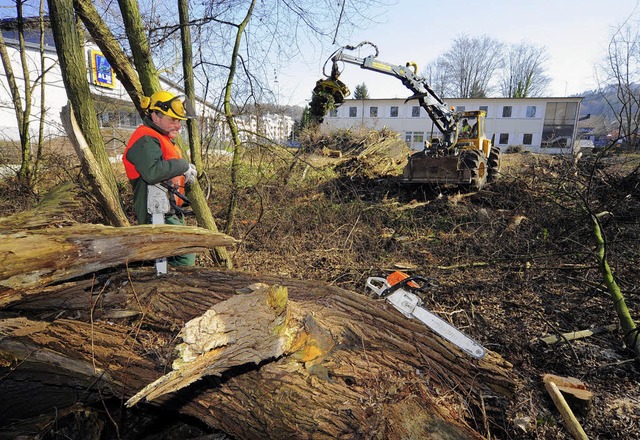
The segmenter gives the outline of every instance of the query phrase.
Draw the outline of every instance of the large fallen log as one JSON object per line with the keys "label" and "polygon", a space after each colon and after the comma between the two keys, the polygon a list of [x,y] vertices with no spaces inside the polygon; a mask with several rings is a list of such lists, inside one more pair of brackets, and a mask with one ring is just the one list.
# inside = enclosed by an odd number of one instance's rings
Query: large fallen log
{"label": "large fallen log", "polygon": [[0,267],[0,307],[4,307],[29,295],[41,293],[43,287],[86,274],[131,263],[163,257],[203,251],[216,246],[231,246],[237,241],[228,235],[193,226],[147,225],[119,228],[95,224],[77,224],[68,214],[70,205],[74,204],[78,189],[71,185],[62,185],[48,194],[34,210],[8,217],[0,218],[0,259],[3,263]]}
{"label": "large fallen log", "polygon": [[[24,323],[8,317],[1,322],[1,395],[0,410],[7,421],[34,416],[81,401],[88,405],[108,399],[125,400],[167,372],[173,359],[177,336],[184,323],[257,281],[286,286],[289,291],[289,331],[299,335],[283,356],[231,368],[216,380],[201,380],[178,392],[159,397],[151,403],[186,413],[237,438],[439,438],[437,433],[447,432],[450,438],[479,438],[489,427],[480,424],[482,403],[498,412],[515,386],[508,363],[491,351],[484,360],[473,360],[428,331],[422,324],[410,321],[390,306],[357,293],[316,283],[199,269],[179,271],[159,280],[152,269],[114,273],[90,280],[75,280],[40,298],[34,296],[5,310],[32,318]],[[253,312],[249,306],[244,312],[247,327],[253,322]],[[34,395],[41,396],[35,405]],[[51,321],[52,312],[59,316]]]}
{"label": "large fallen log", "polygon": [[[162,242],[179,243],[178,253],[211,246],[202,236],[184,245],[188,228],[178,227],[176,231],[149,227],[119,228],[73,224],[8,233],[7,222],[0,222],[5,260],[16,261],[0,272],[2,306],[0,324],[0,429],[13,435],[24,434],[25,419],[35,418],[39,427],[57,420],[55,415],[81,404],[86,407],[109,408],[104,424],[116,424],[132,410],[160,408],[189,415],[238,439],[291,438],[445,438],[474,439],[496,428],[487,421],[497,418],[515,387],[508,362],[490,351],[483,360],[472,359],[413,319],[409,320],[386,302],[320,283],[197,268],[172,269],[166,276],[157,277],[153,266],[134,268],[121,265],[131,258],[152,259],[167,253]],[[185,323],[194,319],[199,329],[211,336],[197,348],[183,349],[177,362],[176,348],[194,339]],[[22,239],[44,252],[29,259],[27,253],[14,248]],[[247,293],[246,288],[258,282],[272,286]],[[146,398],[129,410],[122,404],[137,394],[128,404]]]}

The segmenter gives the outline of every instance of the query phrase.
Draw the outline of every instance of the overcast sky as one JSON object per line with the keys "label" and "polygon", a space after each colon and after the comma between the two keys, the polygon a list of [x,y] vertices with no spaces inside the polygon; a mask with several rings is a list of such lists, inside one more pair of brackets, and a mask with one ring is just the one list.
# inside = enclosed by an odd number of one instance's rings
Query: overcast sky
{"label": "overcast sky", "polygon": [[[525,41],[548,47],[549,58],[547,74],[553,79],[547,96],[568,96],[596,88],[593,72],[594,63],[603,58],[613,29],[634,14],[636,19],[640,16],[639,0],[533,0],[529,1],[499,0],[445,2],[441,0],[397,0],[397,5],[383,10],[377,24],[356,33],[350,41],[342,41],[339,45],[354,44],[367,39],[379,47],[379,59],[395,64],[403,64],[408,61],[415,61],[420,69],[450,48],[454,38],[462,33],[472,36],[488,35],[505,43]],[[280,103],[304,105],[310,96],[316,80],[322,76],[322,65],[332,51],[318,54],[317,61],[299,62],[279,75]],[[398,79],[360,69],[354,65],[347,65],[340,78],[353,90],[357,84],[366,83],[371,98],[406,98],[411,94]],[[363,52],[360,56],[370,55]]]}

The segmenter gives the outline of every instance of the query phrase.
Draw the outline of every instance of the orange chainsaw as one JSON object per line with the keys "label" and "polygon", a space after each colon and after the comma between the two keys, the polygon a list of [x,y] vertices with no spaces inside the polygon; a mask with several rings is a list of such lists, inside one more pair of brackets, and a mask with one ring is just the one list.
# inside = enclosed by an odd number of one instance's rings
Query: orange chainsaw
{"label": "orange chainsaw", "polygon": [[416,318],[437,334],[474,358],[481,359],[487,354],[484,347],[444,320],[422,307],[422,300],[415,292],[423,289],[420,283],[425,287],[429,286],[430,280],[419,276],[409,276],[401,271],[390,274],[387,278],[377,277],[371,277],[367,279],[366,284],[367,288],[380,297],[385,299],[398,310],[408,318]]}

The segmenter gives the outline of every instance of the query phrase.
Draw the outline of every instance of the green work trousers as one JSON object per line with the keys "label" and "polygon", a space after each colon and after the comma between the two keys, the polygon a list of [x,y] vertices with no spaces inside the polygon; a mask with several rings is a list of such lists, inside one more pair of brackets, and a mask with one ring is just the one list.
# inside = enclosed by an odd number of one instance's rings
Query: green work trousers
{"label": "green work trousers", "polygon": [[[191,254],[180,255],[169,257],[167,259],[169,265],[174,266],[195,266],[195,254],[191,253]],[[185,221],[183,216],[178,214],[169,214],[165,216],[165,224],[176,225],[185,225]]]}

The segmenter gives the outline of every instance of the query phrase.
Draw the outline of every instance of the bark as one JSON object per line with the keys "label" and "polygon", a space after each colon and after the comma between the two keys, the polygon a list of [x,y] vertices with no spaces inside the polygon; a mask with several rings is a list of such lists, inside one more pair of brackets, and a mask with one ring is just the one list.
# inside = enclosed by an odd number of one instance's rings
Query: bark
{"label": "bark", "polygon": [[58,200],[69,193],[62,188],[48,196],[32,215],[53,219],[47,228],[42,221],[24,221],[29,212],[0,220],[0,323],[0,430],[15,437],[58,422],[58,414],[72,414],[76,408],[108,408],[103,424],[127,419],[131,412],[155,408],[187,414],[207,425],[241,439],[327,439],[346,438],[423,439],[481,439],[479,432],[490,432],[490,427],[474,420],[499,420],[516,386],[509,363],[490,350],[481,361],[468,356],[417,321],[408,319],[385,301],[317,282],[202,268],[172,269],[167,275],[157,276],[152,264],[129,266],[128,262],[230,244],[232,239],[203,229],[168,225],[149,225],[121,228],[73,223]]}
{"label": "bark", "polygon": [[[125,400],[169,371],[183,323],[214,307],[227,311],[238,337],[222,345],[225,356],[216,356],[209,365],[219,377],[202,379],[181,390],[158,397],[150,404],[188,414],[239,439],[315,438],[462,439],[481,438],[487,427],[473,425],[474,414],[479,416],[483,399],[486,411],[499,411],[515,388],[509,364],[492,351],[482,360],[471,359],[415,321],[410,321],[386,303],[346,290],[313,282],[201,269],[184,269],[159,279],[151,269],[119,270],[48,287],[41,296],[31,296],[5,309],[0,316],[0,394],[0,409],[6,422],[46,413],[53,419],[56,410],[81,401],[85,404]],[[244,288],[257,282],[288,288],[285,326],[266,326],[250,294],[242,294]],[[277,328],[279,335],[291,335],[281,354],[259,344]]]}
{"label": "bark", "polygon": [[88,143],[91,151],[108,185],[107,187],[100,187],[88,176],[93,192],[100,202],[105,216],[112,225],[125,227],[128,223],[120,205],[112,206],[111,200],[119,200],[119,193],[116,180],[114,175],[105,149],[87,79],[85,59],[83,51],[84,46],[75,18],[71,0],[65,0],[57,1],[49,0],[48,4],[52,29],[64,82],[66,92],[73,109],[75,118],[80,129]]}

